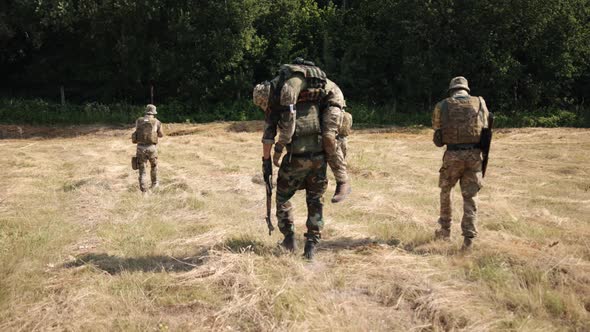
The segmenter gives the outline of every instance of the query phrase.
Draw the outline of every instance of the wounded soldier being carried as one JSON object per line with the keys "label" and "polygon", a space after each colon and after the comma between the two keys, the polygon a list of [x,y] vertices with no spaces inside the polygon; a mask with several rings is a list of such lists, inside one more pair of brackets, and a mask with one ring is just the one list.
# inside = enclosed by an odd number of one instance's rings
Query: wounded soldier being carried
{"label": "wounded soldier being carried", "polygon": [[[345,111],[346,103],[342,92],[336,84],[327,78],[326,74],[312,62],[297,58],[292,63],[280,66],[279,75],[269,82],[267,81],[257,85],[254,89],[254,103],[265,111],[265,129],[262,142],[270,145],[275,144],[273,162],[278,167],[285,147],[293,154],[306,153],[325,153],[328,164],[331,168],[337,182],[336,191],[332,199],[333,203],[342,202],[351,191],[350,179],[347,173],[346,153],[347,149],[347,140],[352,124],[352,116]],[[293,136],[305,136],[305,131],[313,130],[317,128],[321,130],[320,145],[323,151],[304,151],[293,145]],[[319,123],[312,116],[309,121],[297,121],[297,103],[318,102],[321,114]],[[278,138],[275,143],[276,129],[273,128],[278,128]]]}

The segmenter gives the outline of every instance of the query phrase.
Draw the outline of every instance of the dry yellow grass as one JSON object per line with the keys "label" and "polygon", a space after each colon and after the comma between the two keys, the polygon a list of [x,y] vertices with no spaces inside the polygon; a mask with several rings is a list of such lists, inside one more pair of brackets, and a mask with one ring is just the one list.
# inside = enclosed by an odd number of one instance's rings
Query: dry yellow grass
{"label": "dry yellow grass", "polygon": [[[403,331],[565,331],[586,331],[590,330],[590,130],[569,129],[531,129],[505,130],[497,134],[485,187],[480,196],[479,238],[471,255],[459,254],[460,228],[455,223],[452,243],[432,241],[438,209],[437,174],[443,152],[432,145],[429,130],[404,130],[356,131],[350,140],[350,160],[354,194],[340,205],[325,204],[326,230],[316,261],[310,263],[276,249],[281,235],[268,236],[264,220],[264,189],[260,180],[260,123],[219,123],[206,125],[171,125],[160,147],[161,185],[159,192],[143,198],[138,191],[137,174],[128,167],[134,148],[129,139],[130,129],[77,128],[78,137],[42,139],[12,139],[0,141],[5,157],[0,160],[3,175],[0,187],[0,331],[34,330],[107,331],[117,330],[158,331],[172,330]],[[298,236],[301,246],[306,212],[302,193],[295,197]],[[455,216],[461,216],[460,195],[455,192]],[[331,180],[328,195],[335,188]]]}

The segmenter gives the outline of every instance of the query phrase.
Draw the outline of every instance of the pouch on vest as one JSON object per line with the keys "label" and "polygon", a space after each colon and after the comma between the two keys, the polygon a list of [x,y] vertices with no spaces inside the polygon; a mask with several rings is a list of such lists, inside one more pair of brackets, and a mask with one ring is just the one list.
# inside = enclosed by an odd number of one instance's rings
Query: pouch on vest
{"label": "pouch on vest", "polygon": [[137,143],[140,144],[158,144],[157,127],[157,120],[153,118],[150,119],[142,118],[138,120],[136,133]]}
{"label": "pouch on vest", "polygon": [[442,140],[444,144],[477,144],[480,140],[482,130],[484,126],[480,112],[482,112],[481,102],[478,97],[470,97],[468,98],[447,98],[443,103],[441,109],[441,120]]}
{"label": "pouch on vest", "polygon": [[345,137],[349,136],[352,130],[352,127],[353,121],[351,113],[343,111],[342,109],[343,114],[342,115],[342,120],[338,133],[339,136]]}
{"label": "pouch on vest", "polygon": [[302,90],[299,94],[297,101],[298,103],[309,102],[317,101],[321,100],[327,96],[327,93],[325,89],[319,88],[315,88],[313,89],[308,89]]}
{"label": "pouch on vest", "polygon": [[290,152],[296,154],[311,152],[319,152],[323,151],[321,132],[320,116],[319,105],[316,103],[302,103],[297,105],[296,119],[295,124],[295,133],[290,146]]}

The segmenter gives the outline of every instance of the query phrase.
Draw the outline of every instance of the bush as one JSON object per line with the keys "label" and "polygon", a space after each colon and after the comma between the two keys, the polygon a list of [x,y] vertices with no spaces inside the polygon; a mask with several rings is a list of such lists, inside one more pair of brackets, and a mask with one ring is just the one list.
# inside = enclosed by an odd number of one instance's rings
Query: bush
{"label": "bush", "polygon": [[[0,118],[3,123],[14,124],[50,125],[62,124],[68,125],[102,123],[109,124],[119,124],[132,123],[135,119],[143,114],[144,106],[133,105],[121,103],[107,105],[93,102],[82,105],[69,104],[63,105],[38,99],[30,100],[11,99],[7,100],[0,100]],[[216,121],[228,121],[259,120],[263,119],[263,113],[248,100],[240,100],[208,106],[199,106],[189,105],[176,101],[158,105],[158,118],[165,122],[194,122],[198,123]]]}
{"label": "bush", "polygon": [[588,111],[581,110],[571,111],[560,109],[551,109],[528,113],[524,112],[516,112],[510,115],[504,114],[495,114],[495,127],[499,128],[512,127],[589,127],[588,117]]}
{"label": "bush", "polygon": [[[103,104],[93,102],[82,105],[70,104],[63,105],[39,99],[26,100],[18,99],[0,100],[0,122],[14,124],[51,125],[61,124],[68,125],[101,123],[110,124],[129,124],[143,114],[144,106],[125,104],[127,103]],[[185,122],[194,123],[202,123],[216,121],[230,121],[263,120],[264,116],[262,111],[255,106],[250,100],[243,99],[210,105],[192,105],[173,100],[165,104],[158,104],[158,118],[164,122],[173,123]],[[590,127],[590,111],[582,109],[569,110],[559,109],[549,109],[535,112],[515,112],[510,114],[500,113],[495,113],[495,127],[499,128],[512,127]],[[355,126],[360,127],[385,125],[408,126],[424,126],[429,127],[431,123],[431,112],[401,112],[397,110],[395,105],[368,105],[354,102],[349,104],[348,110],[353,116]]]}

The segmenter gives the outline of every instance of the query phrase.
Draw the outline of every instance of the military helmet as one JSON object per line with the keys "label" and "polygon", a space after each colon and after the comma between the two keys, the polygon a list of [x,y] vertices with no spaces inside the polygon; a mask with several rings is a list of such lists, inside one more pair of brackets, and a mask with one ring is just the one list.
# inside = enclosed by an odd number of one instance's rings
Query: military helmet
{"label": "military helmet", "polygon": [[448,90],[449,92],[453,90],[462,89],[468,91],[466,92],[470,92],[470,88],[469,88],[467,79],[464,77],[460,76],[452,79],[449,84],[449,88]]}
{"label": "military helmet", "polygon": [[266,81],[264,82],[259,84],[254,87],[253,94],[253,100],[254,104],[258,106],[264,111],[266,111],[268,107],[271,90],[271,86],[270,82]]}
{"label": "military helmet", "polygon": [[146,107],[145,112],[146,115],[157,115],[156,106],[152,104],[148,104]]}

